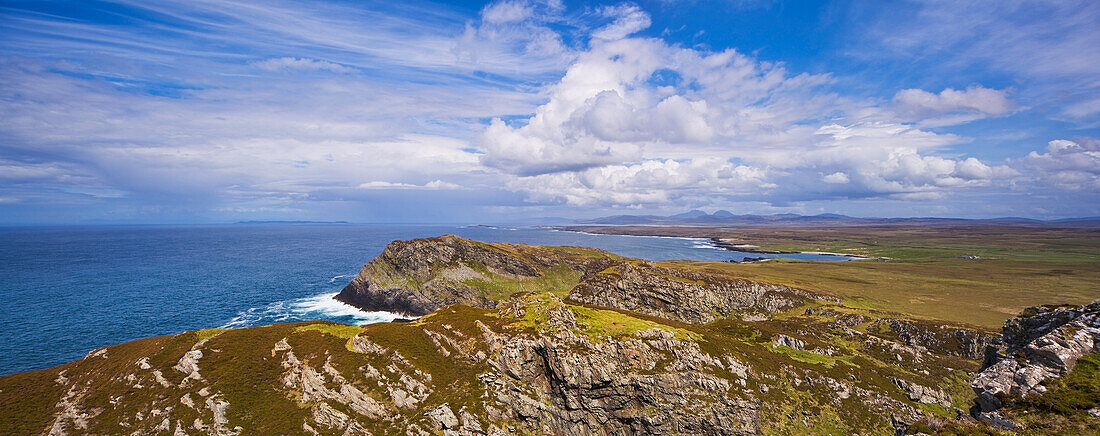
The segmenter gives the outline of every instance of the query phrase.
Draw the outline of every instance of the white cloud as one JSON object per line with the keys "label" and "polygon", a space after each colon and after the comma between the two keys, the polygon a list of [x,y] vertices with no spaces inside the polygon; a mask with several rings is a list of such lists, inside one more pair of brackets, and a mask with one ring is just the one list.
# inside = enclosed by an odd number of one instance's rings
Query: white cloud
{"label": "white cloud", "polygon": [[[527,194],[530,201],[627,206],[641,204],[700,201],[703,197],[752,199],[783,203],[823,197],[870,197],[917,198],[910,195],[986,186],[1015,174],[1007,166],[991,167],[974,158],[955,159],[937,156],[939,150],[966,142],[965,138],[924,129],[896,120],[894,109],[818,91],[832,80],[829,76],[789,75],[782,66],[759,61],[735,51],[709,52],[672,46],[658,40],[632,38],[597,44],[580,56],[551,91],[550,98],[528,120],[510,125],[495,119],[476,141],[486,153],[480,162],[520,178],[508,186]],[[948,90],[940,94],[900,92],[899,102],[937,113],[964,110],[1004,114],[1015,104],[996,98],[1004,93],[974,86],[966,91]],[[741,183],[724,183],[721,174],[738,175]],[[831,110],[839,120],[820,118]]]}
{"label": "white cloud", "polygon": [[574,172],[562,172],[519,178],[509,183],[510,187],[527,193],[529,200],[539,202],[561,202],[577,206],[598,205],[663,205],[704,195],[718,197],[750,193],[762,189],[776,187],[765,180],[765,171],[714,159],[701,159],[685,162],[670,160],[648,160],[637,164],[623,165],[611,165]]}
{"label": "white cloud", "polygon": [[[521,175],[577,170],[602,165],[636,162],[643,157],[672,157],[661,154],[646,156],[642,152],[648,147],[657,153],[673,148],[691,150],[730,143],[736,136],[771,135],[804,117],[806,113],[792,114],[796,106],[809,111],[826,103],[787,98],[787,93],[800,92],[821,84],[823,80],[804,75],[787,78],[784,70],[774,65],[759,63],[732,50],[710,53],[675,47],[658,40],[626,39],[599,44],[581,55],[552,90],[549,101],[538,108],[525,124],[516,128],[495,120],[477,140],[487,153],[482,160],[486,165]],[[653,84],[655,74],[668,75],[668,84]]]}
{"label": "white cloud", "polygon": [[1054,140],[1049,142],[1046,148],[1046,153],[1031,152],[1026,156],[1012,162],[1035,182],[1043,186],[1072,191],[1100,191],[1100,139],[1092,138],[1081,138],[1075,141],[1065,140]]}
{"label": "white cloud", "polygon": [[462,187],[458,184],[446,182],[437,179],[427,183],[424,186],[424,188],[429,189],[461,189]]}
{"label": "white cloud", "polygon": [[838,171],[831,174],[825,175],[822,179],[825,183],[838,184],[844,184],[849,182],[850,180],[847,174],[843,172]]}
{"label": "white cloud", "polygon": [[915,71],[942,78],[987,76],[992,72],[1027,86],[1020,89],[1018,97],[1030,107],[1042,107],[1071,121],[1096,127],[1095,117],[1100,111],[1100,105],[1090,104],[1100,90],[1100,62],[1096,61],[1100,35],[1095,29],[1100,19],[1100,2],[1089,0],[1050,1],[1006,0],[967,2],[933,0],[903,4],[890,8],[852,8],[853,20],[864,23],[861,38],[853,38],[850,54],[880,62],[884,59],[900,60]]}
{"label": "white cloud", "polygon": [[462,187],[456,184],[442,181],[437,179],[420,185],[399,182],[373,181],[360,184],[357,188],[364,189],[428,189],[432,190],[443,189],[459,189]]}
{"label": "white cloud", "polygon": [[501,1],[487,5],[483,9],[481,14],[484,21],[495,24],[517,22],[522,21],[531,17],[533,13],[533,8],[530,4],[520,1]]}
{"label": "white cloud", "polygon": [[349,73],[356,70],[336,63],[314,59],[286,57],[280,57],[251,63],[252,66],[263,70],[272,71],[327,71],[337,73]]}
{"label": "white cloud", "polygon": [[918,89],[906,89],[898,92],[893,100],[897,109],[902,116],[921,120],[923,125],[950,125],[959,124],[983,118],[1005,116],[1018,110],[1019,106],[1007,97],[1007,90],[998,90],[977,86],[970,86],[964,90],[946,89],[937,94]]}
{"label": "white cloud", "polygon": [[619,40],[645,29],[649,27],[651,23],[650,16],[636,5],[623,3],[618,5],[601,7],[600,12],[604,16],[614,19],[611,23],[593,32],[591,36],[596,39],[605,40]]}

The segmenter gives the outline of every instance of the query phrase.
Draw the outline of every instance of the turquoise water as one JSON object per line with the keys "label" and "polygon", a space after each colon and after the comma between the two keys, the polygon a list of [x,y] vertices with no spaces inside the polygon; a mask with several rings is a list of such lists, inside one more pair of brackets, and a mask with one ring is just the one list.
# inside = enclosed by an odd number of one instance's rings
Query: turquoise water
{"label": "turquoise water", "polygon": [[[621,255],[655,260],[682,259],[723,261],[742,258],[747,255],[715,248],[705,240],[695,239],[597,235],[539,229],[476,228],[443,226],[282,224],[243,224],[215,226],[135,226],[32,228],[0,228],[0,355],[0,374],[49,367],[82,357],[94,348],[135,339],[206,327],[241,327],[287,321],[322,319],[358,324],[391,320],[391,313],[366,313],[331,299],[360,269],[392,240],[436,236],[449,233],[490,242],[518,242],[547,245],[578,245],[602,248]],[[823,260],[843,260],[837,257],[802,254],[781,256]]]}

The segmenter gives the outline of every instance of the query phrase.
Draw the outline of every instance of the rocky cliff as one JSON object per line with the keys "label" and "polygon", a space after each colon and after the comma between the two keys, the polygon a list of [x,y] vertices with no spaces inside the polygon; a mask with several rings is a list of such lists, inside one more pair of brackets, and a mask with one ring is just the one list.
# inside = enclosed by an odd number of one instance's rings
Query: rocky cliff
{"label": "rocky cliff", "polygon": [[[971,411],[975,417],[988,421],[1001,428],[1011,430],[1022,426],[999,411],[1004,407],[1026,402],[1049,393],[1059,380],[1072,372],[1082,358],[1100,352],[1100,301],[1084,306],[1045,307],[1031,307],[1020,316],[1009,320],[1004,324],[1001,346],[990,346],[982,369],[971,385],[976,393],[975,404]],[[1100,419],[1100,390],[1089,398],[1089,414]],[[1088,387],[1100,389],[1099,384]]]}
{"label": "rocky cliff", "polygon": [[366,310],[382,310],[418,316],[450,304],[463,304],[480,308],[493,308],[513,293],[534,290],[549,290],[574,301],[633,311],[683,322],[704,323],[730,316],[766,318],[770,314],[801,305],[812,299],[836,299],[780,285],[697,272],[682,268],[661,267],[644,260],[619,257],[603,251],[581,247],[538,247],[520,244],[490,244],[450,235],[440,237],[393,242],[377,257],[369,262],[336,298]]}
{"label": "rocky cliff", "polygon": [[577,247],[537,247],[521,244],[491,244],[450,235],[440,237],[391,242],[378,257],[365,264],[359,274],[335,297],[340,301],[371,311],[389,311],[414,316],[424,315],[448,304],[461,304],[481,308],[491,308],[514,292],[546,289],[564,293],[578,282],[584,273],[600,269],[618,257],[600,250]]}
{"label": "rocky cliff", "polygon": [[[373,324],[361,327],[322,322],[291,323],[241,329],[210,329],[140,340],[95,350],[83,359],[53,368],[0,377],[0,434],[127,434],[500,435],[523,434],[616,435],[641,434],[874,434],[959,433],[990,431],[989,425],[963,412],[982,392],[970,387],[981,362],[975,350],[997,342],[988,332],[846,305],[837,299],[783,286],[716,275],[682,265],[654,264],[590,249],[481,243],[452,237],[393,243],[348,286],[346,298],[365,293],[363,301],[409,312],[432,311],[412,322]],[[1044,337],[1063,345],[1095,326],[1089,307],[1045,310],[1006,328],[1002,356],[1039,356]],[[1100,425],[1080,413],[1080,394],[1066,413],[1054,412],[1016,424],[1025,428],[1100,432]],[[1100,367],[1088,354],[1064,369],[1064,386],[1042,385],[1049,391],[1033,398],[1093,391],[1087,369]],[[1041,410],[1018,401],[999,410],[1012,420],[1016,410]]]}
{"label": "rocky cliff", "polygon": [[618,263],[596,274],[590,274],[569,292],[568,298],[575,301],[627,310],[689,323],[705,323],[733,315],[749,318],[766,318],[772,314],[802,305],[815,298],[837,301],[827,296],[815,294],[781,285],[726,277],[658,266],[648,262],[636,261]]}

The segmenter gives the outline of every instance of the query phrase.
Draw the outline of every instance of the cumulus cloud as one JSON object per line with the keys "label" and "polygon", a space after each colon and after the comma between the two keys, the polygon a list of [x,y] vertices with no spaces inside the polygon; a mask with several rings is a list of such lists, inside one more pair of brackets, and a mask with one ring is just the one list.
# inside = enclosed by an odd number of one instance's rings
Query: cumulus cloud
{"label": "cumulus cloud", "polygon": [[893,102],[900,113],[904,116],[919,120],[925,125],[950,125],[959,124],[983,118],[1005,116],[1018,110],[1019,106],[1007,97],[1007,91],[991,89],[975,85],[962,90],[947,88],[937,94],[918,89],[907,89],[899,91],[894,97]]}
{"label": "cumulus cloud", "polygon": [[[581,55],[552,89],[549,101],[538,108],[525,124],[514,127],[496,119],[477,140],[486,153],[481,162],[511,173],[524,176],[640,161],[647,146],[654,152],[679,147],[689,150],[728,142],[734,136],[759,132],[766,135],[799,119],[788,112],[798,104],[817,107],[825,102],[794,101],[784,97],[788,92],[806,90],[824,82],[805,75],[787,78],[783,69],[775,65],[759,63],[733,50],[711,53],[671,46],[659,40],[633,38],[598,44]],[[655,75],[668,76],[668,84],[655,83]]]}
{"label": "cumulus cloud", "polygon": [[1073,191],[1100,191],[1100,138],[1080,138],[1074,141],[1068,140],[1053,140],[1048,143],[1045,154],[1033,151],[1026,156],[1012,162],[1036,183],[1044,186]]}
{"label": "cumulus cloud", "polygon": [[625,206],[660,205],[694,199],[702,195],[720,196],[749,193],[776,186],[765,180],[766,172],[760,169],[734,164],[716,159],[698,159],[685,162],[670,160],[648,160],[640,163],[627,165],[610,165],[573,172],[562,172],[519,178],[510,183],[510,187],[527,193],[529,200],[544,202],[561,202],[579,206],[612,204]]}
{"label": "cumulus cloud", "polygon": [[838,171],[827,175],[822,178],[825,183],[836,184],[844,184],[849,182],[850,180],[847,174],[843,172]]}
{"label": "cumulus cloud", "polygon": [[[518,177],[509,187],[526,193],[532,202],[625,206],[700,201],[703,197],[784,203],[826,197],[849,198],[885,197],[912,198],[919,193],[943,193],[958,189],[986,186],[1013,176],[1014,170],[1004,166],[990,166],[973,157],[959,159],[939,156],[937,151],[966,142],[965,138],[921,128],[896,118],[894,108],[848,99],[819,91],[831,82],[829,75],[789,75],[782,65],[762,62],[733,50],[715,52],[674,46],[659,40],[631,38],[594,45],[572,64],[561,81],[554,85],[548,102],[537,108],[530,118],[509,124],[495,119],[477,140],[482,151],[481,163]],[[912,91],[900,93],[899,101],[932,113],[975,111],[1004,114],[1015,104],[994,98],[1002,92],[974,86],[966,91],[949,90],[926,99]],[[831,110],[844,122],[820,117]]]}

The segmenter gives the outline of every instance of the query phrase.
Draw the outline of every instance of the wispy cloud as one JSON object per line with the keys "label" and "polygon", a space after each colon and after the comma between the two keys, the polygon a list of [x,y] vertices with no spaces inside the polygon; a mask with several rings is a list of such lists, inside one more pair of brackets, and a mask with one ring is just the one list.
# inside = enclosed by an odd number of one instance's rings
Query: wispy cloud
{"label": "wispy cloud", "polygon": [[[1096,36],[1080,32],[1097,8],[1083,3],[1078,17],[1062,3],[1048,6],[1014,2],[985,16],[965,5],[934,2],[916,5],[921,26],[893,23],[889,17],[870,16],[867,27],[881,39],[863,44],[921,64],[925,58],[946,59],[927,71],[959,71],[985,61],[1002,76],[957,84],[890,86],[870,92],[855,85],[850,71],[804,72],[733,46],[689,46],[650,36],[654,17],[633,2],[573,10],[556,1],[505,0],[466,10],[427,3],[350,3],[167,1],[76,2],[56,10],[29,3],[0,8],[0,138],[0,196],[28,216],[78,203],[88,211],[153,210],[180,214],[349,212],[355,203],[394,202],[418,211],[441,204],[456,205],[450,216],[480,216],[486,209],[568,216],[619,208],[669,209],[744,204],[761,211],[798,210],[808,204],[859,205],[866,201],[894,202],[900,210],[918,210],[912,200],[997,197],[1040,188],[1050,196],[1085,195],[1095,178],[1087,164],[1095,153],[1088,125],[1097,123],[1096,63],[1085,62]],[[1014,126],[1014,139],[1029,148],[989,151],[1007,132],[987,127],[1045,113],[1056,119],[1043,130]],[[941,35],[960,22],[955,13],[1008,42],[965,30],[958,35]],[[1045,13],[1064,37],[1023,18],[1029,11]],[[1035,60],[1021,66],[1008,61],[1013,56]],[[1064,69],[1050,66],[1064,56]]]}
{"label": "wispy cloud", "polygon": [[275,58],[249,63],[254,67],[268,71],[292,71],[296,70],[315,71],[325,71],[337,73],[349,73],[356,70],[337,63],[320,60],[304,58],[284,57],[279,58]]}
{"label": "wispy cloud", "polygon": [[1065,108],[1061,113],[1066,119],[1082,125],[1096,127],[1100,116],[1100,81],[1100,63],[1095,61],[1100,54],[1100,32],[1094,31],[1100,20],[1100,3],[1088,0],[1056,1],[1017,0],[965,2],[933,0],[905,4],[887,11],[879,8],[862,8],[868,12],[858,18],[871,24],[850,52],[867,57],[893,56],[907,60],[910,65],[943,76],[973,77],[974,72],[992,70],[1013,76],[1028,85],[1019,92],[1033,105]]}

